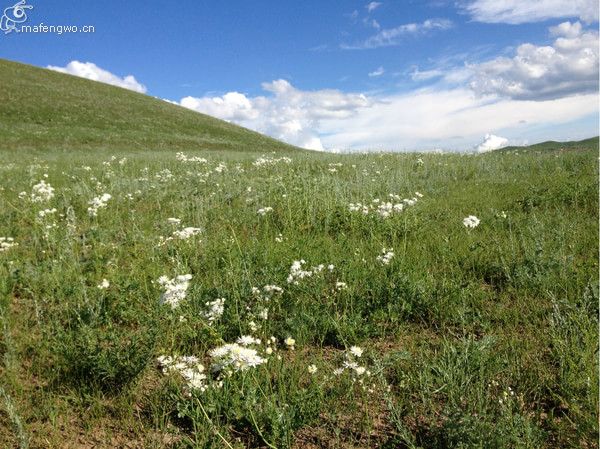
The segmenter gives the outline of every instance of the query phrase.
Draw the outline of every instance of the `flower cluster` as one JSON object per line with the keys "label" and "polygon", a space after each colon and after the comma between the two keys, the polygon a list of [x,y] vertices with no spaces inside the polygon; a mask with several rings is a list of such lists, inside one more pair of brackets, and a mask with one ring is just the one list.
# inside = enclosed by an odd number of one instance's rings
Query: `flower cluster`
{"label": "flower cluster", "polygon": [[276,158],[268,156],[263,155],[255,160],[252,165],[256,167],[272,166],[278,163],[283,163],[288,164],[292,162],[292,159],[288,157],[282,157]]}
{"label": "flower cluster", "polygon": [[107,203],[112,197],[110,194],[106,193],[98,197],[96,197],[89,201],[88,214],[92,217],[96,217],[99,209],[107,207]]}
{"label": "flower cluster", "polygon": [[477,217],[473,215],[469,215],[463,219],[463,225],[468,228],[472,229],[476,227],[480,224],[480,220]]}
{"label": "flower cluster", "polygon": [[335,290],[338,291],[346,290],[347,288],[347,283],[339,281],[336,281],[335,286]]}
{"label": "flower cluster", "polygon": [[237,344],[244,346],[257,345],[261,344],[261,340],[250,335],[243,335],[237,339]]}
{"label": "flower cluster", "polygon": [[269,206],[266,207],[258,209],[257,213],[262,216],[267,215],[265,214],[269,213],[273,211],[273,208]]}
{"label": "flower cluster", "polygon": [[[274,285],[265,285],[262,290],[256,287],[252,287],[252,296],[255,303],[253,312],[251,307],[247,305],[247,309],[252,312],[248,315],[252,318],[257,317],[264,321],[268,320],[269,312],[268,304],[274,295],[280,295],[284,292],[281,287]],[[254,321],[250,321],[249,325],[252,331],[256,331],[258,329],[258,325]]]}
{"label": "flower cluster", "polygon": [[[166,238],[162,236],[159,237],[159,246],[163,245],[173,240],[187,240],[194,236],[198,235],[202,232],[202,228],[192,227],[185,227],[181,229],[173,231],[172,235]],[[167,221],[168,223],[176,226],[180,224],[181,220],[177,218],[168,218]]]}
{"label": "flower cluster", "polygon": [[185,162],[206,163],[208,162],[208,160],[199,156],[189,157],[185,154],[182,152],[177,152],[175,156],[178,161]]}
{"label": "flower cluster", "polygon": [[376,260],[383,265],[389,265],[391,261],[395,255],[393,248],[383,248],[381,254],[382,255],[377,256]]}
{"label": "flower cluster", "polygon": [[185,380],[187,385],[191,389],[203,392],[207,389],[206,381],[207,377],[204,373],[205,368],[199,361],[198,357],[192,356],[177,356],[173,357],[169,356],[159,356],[157,361],[164,374],[173,373],[178,373]]}
{"label": "flower cluster", "polygon": [[14,241],[14,238],[10,237],[0,237],[0,253],[3,252],[7,251],[11,248],[19,245],[18,244],[18,243]]}
{"label": "flower cluster", "polygon": [[224,370],[229,373],[233,372],[244,371],[250,368],[256,367],[266,362],[266,359],[260,356],[256,350],[236,343],[231,344],[226,344],[210,351],[209,353],[213,360],[211,368],[214,372],[219,372]]}
{"label": "flower cluster", "polygon": [[159,172],[155,174],[155,178],[160,182],[167,182],[172,179],[174,175],[172,173],[169,169],[164,169]]}
{"label": "flower cluster", "polygon": [[54,196],[54,188],[43,180],[40,181],[40,182],[32,187],[31,200],[35,203],[45,202],[51,200]]}
{"label": "flower cluster", "polygon": [[348,205],[350,212],[359,212],[364,215],[375,214],[382,218],[387,218],[394,214],[401,213],[407,206],[414,206],[423,195],[419,192],[415,192],[415,196],[412,198],[406,198],[402,199],[399,195],[393,194],[389,194],[389,201],[382,201],[380,198],[373,199],[370,205],[359,203],[351,203]]}
{"label": "flower cluster", "polygon": [[[317,266],[313,267],[309,270],[305,270],[302,266],[306,264],[306,260],[297,260],[292,263],[290,268],[290,272],[287,279],[287,283],[293,283],[294,285],[298,285],[300,280],[311,277],[316,274],[321,273],[325,269],[325,265],[321,264]],[[335,269],[334,265],[328,265],[327,269],[331,272]]]}
{"label": "flower cluster", "polygon": [[206,302],[205,305],[209,308],[203,315],[208,321],[210,325],[217,320],[222,316],[224,312],[224,308],[225,298],[218,298],[214,300]]}
{"label": "flower cluster", "polygon": [[174,309],[178,306],[180,302],[186,298],[188,287],[189,289],[189,282],[192,278],[192,274],[188,274],[184,275],[180,275],[170,280],[167,276],[161,276],[157,282],[163,287],[164,291],[161,296],[160,300],[161,304],[169,304]]}
{"label": "flower cluster", "polygon": [[341,367],[333,371],[335,375],[340,375],[346,372],[352,373],[351,374],[353,381],[359,380],[360,383],[362,383],[362,377],[371,375],[370,371],[365,367],[358,364],[358,359],[362,357],[363,349],[357,346],[352,346],[349,350],[345,352],[344,356],[344,360]]}
{"label": "flower cluster", "polygon": [[38,216],[39,218],[43,218],[49,215],[52,215],[56,213],[57,211],[56,207],[51,209],[47,209],[41,210],[38,212]]}
{"label": "flower cluster", "polygon": [[192,237],[193,236],[200,234],[203,230],[201,228],[191,227],[186,227],[182,229],[174,231],[172,235],[174,236],[172,237],[178,239],[182,240],[186,240]]}
{"label": "flower cluster", "polygon": [[296,340],[293,338],[288,336],[284,341],[284,343],[287,347],[288,349],[293,350],[295,349]]}
{"label": "flower cluster", "polygon": [[227,171],[227,165],[221,162],[214,168],[214,172],[219,173],[223,173],[223,172]]}

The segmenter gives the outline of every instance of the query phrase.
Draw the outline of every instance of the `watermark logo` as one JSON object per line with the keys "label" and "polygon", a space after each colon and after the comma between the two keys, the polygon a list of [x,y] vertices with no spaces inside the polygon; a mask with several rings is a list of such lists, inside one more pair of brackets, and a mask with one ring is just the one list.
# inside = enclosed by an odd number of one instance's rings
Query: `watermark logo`
{"label": "watermark logo", "polygon": [[27,19],[26,9],[33,10],[33,5],[27,5],[25,0],[21,0],[15,4],[11,7],[5,8],[2,16],[0,19],[0,30],[5,32],[3,34],[8,34],[14,31],[18,33],[20,31],[16,24],[24,23]]}
{"label": "watermark logo", "polygon": [[38,24],[24,24],[28,19],[26,10],[32,10],[34,6],[26,4],[27,0],[21,0],[12,6],[3,10],[3,14],[0,18],[0,31],[3,31],[5,35],[13,32],[18,33],[54,34],[59,35],[67,33],[95,33],[95,25],[77,25],[69,24],[47,25],[42,22]]}

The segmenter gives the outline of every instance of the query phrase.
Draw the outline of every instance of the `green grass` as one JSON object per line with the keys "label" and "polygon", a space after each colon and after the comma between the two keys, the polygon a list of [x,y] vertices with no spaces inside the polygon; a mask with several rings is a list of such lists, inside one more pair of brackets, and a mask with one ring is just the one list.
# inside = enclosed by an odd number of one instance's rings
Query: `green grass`
{"label": "green grass", "polygon": [[[52,162],[22,160],[12,153],[3,153],[0,236],[12,236],[19,245],[0,254],[2,287],[4,418],[6,444],[18,444],[25,434],[32,447],[60,447],[62,441],[104,441],[106,448],[125,440],[141,447],[222,447],[222,437],[234,446],[319,447],[595,447],[597,430],[597,162],[595,149],[534,154],[494,153],[481,156],[439,155],[407,155],[334,156],[294,153],[289,164],[281,162],[267,168],[252,165],[257,155],[234,153],[209,154],[207,164],[180,162],[169,152],[118,154],[128,160],[123,165],[100,154],[52,155]],[[278,349],[265,365],[224,379],[224,386],[189,395],[178,376],[163,376],[155,364],[159,355],[197,355],[208,368],[211,349],[249,333],[266,342],[271,335],[278,339]],[[414,206],[386,219],[348,211],[348,204],[398,194],[411,198],[416,190],[425,195]],[[158,277],[192,273],[187,299],[175,310],[159,303]],[[372,372],[361,384],[333,373],[352,344],[366,349],[360,363]],[[335,269],[290,285],[286,281],[292,261],[305,258],[308,265],[335,264]],[[159,236],[170,236],[169,217],[181,218],[182,225],[204,228],[200,236],[159,246]],[[250,289],[270,284],[280,285],[285,292],[270,299],[268,321],[256,317],[259,306]],[[18,197],[46,175],[57,195],[45,204]],[[207,301],[226,297],[224,316],[211,327],[203,316]],[[113,197],[95,219],[87,214],[88,200],[108,191]],[[394,248],[395,256],[387,267],[375,261],[383,248]],[[482,219],[478,228],[467,230],[461,220],[472,213]],[[58,211],[42,221],[37,216],[39,210],[53,207]],[[297,341],[295,351],[287,350],[282,341],[290,335]],[[274,209],[264,217],[256,213],[264,205]],[[103,278],[111,281],[108,290],[96,288]],[[334,289],[337,281],[348,283],[344,291]],[[307,374],[311,363],[319,368],[314,375]],[[228,171],[213,171],[222,162]],[[330,163],[343,163],[330,173]]]}
{"label": "green grass", "polygon": [[[572,144],[470,155],[395,154],[335,155],[295,151],[268,153],[273,164],[257,165],[264,148],[250,143],[239,151],[206,147],[185,150],[186,155],[206,158],[206,162],[184,162],[174,154],[185,145],[126,149],[127,138],[144,129],[133,124],[110,135],[124,144],[80,145],[89,151],[66,151],[72,145],[59,137],[64,125],[39,127],[55,137],[39,140],[32,134],[16,137],[0,153],[0,237],[13,237],[18,244],[0,253],[0,447],[41,448],[65,447],[208,448],[216,447],[339,448],[598,448],[598,139]],[[211,373],[211,351],[244,335],[259,337],[262,343],[251,345],[267,362],[241,372]],[[157,357],[194,355],[206,368],[205,390],[191,389],[180,375],[162,373]],[[411,199],[417,191],[424,195],[412,206],[387,218],[349,211],[349,203],[387,201],[390,193]],[[175,310],[159,301],[164,290],[157,280],[191,273],[186,297]],[[287,281],[293,261],[306,259],[305,268],[324,264],[323,270],[294,284]],[[144,103],[144,97],[68,77],[83,89],[108,89],[120,105],[119,94]],[[55,189],[51,200],[32,202],[32,188],[43,179]],[[202,233],[187,240],[161,241],[186,225],[201,228]],[[225,297],[223,316],[210,323],[207,302]],[[112,197],[94,218],[88,213],[89,201],[108,192]],[[277,284],[284,292],[260,297],[252,289]],[[472,230],[462,225],[467,215],[476,215],[482,222]],[[376,258],[393,247],[394,256],[386,266]],[[157,108],[186,115],[190,112],[158,102]],[[337,370],[352,360],[365,370]],[[352,345],[364,349],[361,357],[349,355]],[[65,76],[50,74],[48,84],[66,80]],[[27,137],[38,150],[26,154]],[[9,113],[1,110],[4,134]],[[56,208],[56,212],[40,217],[39,211]],[[179,225],[168,224],[169,217],[182,219]],[[293,349],[284,343],[290,337],[296,340]],[[98,288],[104,278],[111,284],[105,289]],[[218,125],[242,134],[240,128]],[[263,217],[257,210],[272,207]],[[78,118],[81,128],[89,118]]]}

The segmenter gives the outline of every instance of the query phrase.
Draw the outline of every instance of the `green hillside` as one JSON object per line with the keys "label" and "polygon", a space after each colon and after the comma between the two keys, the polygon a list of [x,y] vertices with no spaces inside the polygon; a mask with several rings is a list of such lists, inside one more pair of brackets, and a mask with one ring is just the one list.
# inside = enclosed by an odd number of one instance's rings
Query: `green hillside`
{"label": "green hillside", "polygon": [[169,103],[152,97],[105,84],[5,60],[0,61],[0,148],[11,150],[96,150],[107,149],[111,151],[128,150],[190,150],[197,149],[255,151],[293,150],[297,148],[238,126]]}
{"label": "green hillside", "polygon": [[511,146],[503,148],[499,151],[557,151],[566,150],[570,151],[577,150],[586,150],[593,149],[598,151],[598,136],[579,141],[569,141],[565,142],[549,141],[538,143],[523,147],[521,146]]}

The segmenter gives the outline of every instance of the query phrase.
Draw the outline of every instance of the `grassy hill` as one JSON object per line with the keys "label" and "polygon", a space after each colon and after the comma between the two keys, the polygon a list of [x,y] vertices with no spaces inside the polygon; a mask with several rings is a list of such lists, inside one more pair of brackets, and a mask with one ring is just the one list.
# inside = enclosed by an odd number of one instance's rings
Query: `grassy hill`
{"label": "grassy hill", "polygon": [[0,149],[17,150],[96,150],[107,149],[111,151],[128,150],[169,150],[176,151],[197,149],[255,151],[293,150],[297,148],[249,130],[169,103],[158,99],[113,86],[10,61],[0,60]]}
{"label": "grassy hill", "polygon": [[567,150],[565,151],[587,150],[592,149],[598,151],[599,145],[598,136],[578,141],[556,142],[558,141],[547,141],[526,146],[511,146],[503,148],[499,151],[555,151]]}

